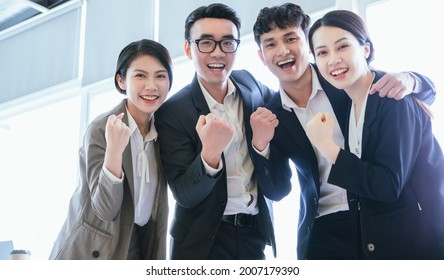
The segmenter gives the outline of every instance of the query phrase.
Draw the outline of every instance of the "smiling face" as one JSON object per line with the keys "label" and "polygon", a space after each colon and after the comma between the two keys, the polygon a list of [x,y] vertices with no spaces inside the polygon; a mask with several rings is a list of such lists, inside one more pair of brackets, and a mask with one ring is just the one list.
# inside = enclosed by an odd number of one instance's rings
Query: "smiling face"
{"label": "smiling face", "polygon": [[[185,41],[185,52],[188,57],[193,60],[194,65],[200,81],[209,91],[213,88],[224,88],[227,84],[228,77],[231,73],[235,58],[235,53],[224,53],[218,45],[212,53],[203,53],[198,50],[197,43]],[[237,39],[238,30],[232,21],[226,19],[212,18],[202,18],[194,23],[190,30],[190,40],[193,41],[197,39],[209,38],[217,41],[225,39]]]}
{"label": "smiling face", "polygon": [[155,57],[148,55],[140,55],[131,62],[127,70],[125,79],[117,75],[117,80],[120,88],[126,91],[128,101],[127,105],[129,111],[135,120],[145,120],[161,106],[167,97],[169,86],[169,77],[166,69]]}
{"label": "smiling face", "polygon": [[370,53],[370,47],[368,43],[362,46],[353,34],[340,28],[327,26],[321,26],[313,33],[312,40],[315,60],[322,76],[336,88],[345,90],[350,93],[353,87],[365,78],[370,71],[366,60]]}
{"label": "smiling face", "polygon": [[277,27],[270,31],[261,35],[260,40],[261,50],[258,51],[259,56],[263,62],[268,68],[279,80],[282,85],[286,83],[297,81],[304,74],[308,67],[309,63],[309,47],[304,33],[302,29],[298,27],[292,27],[284,29],[280,29]]}

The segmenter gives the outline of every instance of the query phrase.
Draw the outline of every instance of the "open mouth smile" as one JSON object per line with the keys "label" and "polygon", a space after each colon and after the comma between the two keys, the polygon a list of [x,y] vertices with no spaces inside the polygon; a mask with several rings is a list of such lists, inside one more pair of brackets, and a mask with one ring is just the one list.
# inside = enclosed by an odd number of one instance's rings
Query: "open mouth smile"
{"label": "open mouth smile", "polygon": [[290,59],[276,63],[278,64],[276,65],[283,69],[291,68],[295,63],[295,59],[291,58],[293,59]]}

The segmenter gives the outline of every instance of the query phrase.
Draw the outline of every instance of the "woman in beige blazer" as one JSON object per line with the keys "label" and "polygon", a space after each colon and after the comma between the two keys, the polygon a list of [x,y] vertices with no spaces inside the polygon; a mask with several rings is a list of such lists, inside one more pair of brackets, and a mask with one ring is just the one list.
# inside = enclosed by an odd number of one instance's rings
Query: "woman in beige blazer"
{"label": "woman in beige blazer", "polygon": [[50,255],[50,259],[166,259],[166,243],[168,208],[166,183],[161,164],[153,114],[165,100],[172,83],[171,58],[166,48],[154,41],[145,39],[131,43],[122,50],[118,58],[115,76],[115,85],[118,91],[127,96],[115,108],[99,116],[88,126],[79,155],[80,173],[78,186],[70,201],[68,216],[58,236]]}

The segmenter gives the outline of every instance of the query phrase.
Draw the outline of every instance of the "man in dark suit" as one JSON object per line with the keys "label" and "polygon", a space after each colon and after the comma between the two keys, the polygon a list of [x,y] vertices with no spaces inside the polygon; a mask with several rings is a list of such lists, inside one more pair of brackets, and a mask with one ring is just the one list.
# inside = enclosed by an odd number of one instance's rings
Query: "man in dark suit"
{"label": "man in dark suit", "polygon": [[169,185],[176,200],[176,207],[171,228],[171,259],[265,259],[264,251],[266,244],[272,245],[275,254],[273,225],[271,204],[262,194],[256,182],[254,166],[250,155],[254,153],[251,143],[252,133],[249,122],[251,113],[271,97],[270,90],[258,82],[246,71],[232,71],[240,34],[240,21],[234,10],[222,4],[213,4],[195,9],[187,18],[185,26],[185,53],[194,63],[196,74],[192,82],[170,98],[164,104],[156,113],[155,117],[159,135],[161,155]]}
{"label": "man in dark suit", "polygon": [[[254,37],[260,49],[258,53],[263,62],[280,81],[280,91],[267,103],[266,108],[261,108],[252,114],[253,146],[262,153],[253,155],[257,167],[256,174],[262,191],[266,197],[276,201],[280,200],[291,191],[291,173],[289,159],[296,165],[300,188],[300,206],[298,226],[297,255],[298,259],[359,259],[357,244],[358,234],[353,224],[351,216],[359,206],[354,198],[348,195],[346,190],[328,182],[328,177],[332,165],[311,144],[305,133],[306,124],[317,112],[330,112],[335,119],[334,142],[343,149],[346,122],[350,100],[344,92],[340,92],[322,80],[315,66],[309,63],[309,47],[307,37],[310,24],[310,19],[297,4],[289,3],[262,9],[254,26]],[[433,84],[430,80],[415,73],[392,73],[384,76],[370,89],[370,93],[378,91],[380,95],[398,99],[413,91],[422,93],[414,95],[429,103],[433,101],[435,92]],[[280,125],[275,129],[269,120],[269,114],[276,114]]]}

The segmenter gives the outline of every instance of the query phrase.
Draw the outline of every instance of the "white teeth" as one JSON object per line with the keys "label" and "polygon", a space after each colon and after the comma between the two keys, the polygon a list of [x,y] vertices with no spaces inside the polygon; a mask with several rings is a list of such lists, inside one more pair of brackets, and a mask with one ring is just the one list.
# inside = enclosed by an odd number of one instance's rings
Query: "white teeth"
{"label": "white teeth", "polygon": [[284,64],[293,62],[296,60],[292,59],[289,59],[285,61],[278,62],[279,67],[280,66]]}
{"label": "white teeth", "polygon": [[347,71],[347,69],[345,68],[337,70],[336,70],[332,72],[330,73],[335,76],[343,73]]}
{"label": "white teeth", "polygon": [[157,96],[141,96],[141,98],[146,100],[153,101],[157,99],[159,97]]}
{"label": "white teeth", "polygon": [[212,68],[223,68],[224,66],[224,64],[209,64],[208,66]]}

